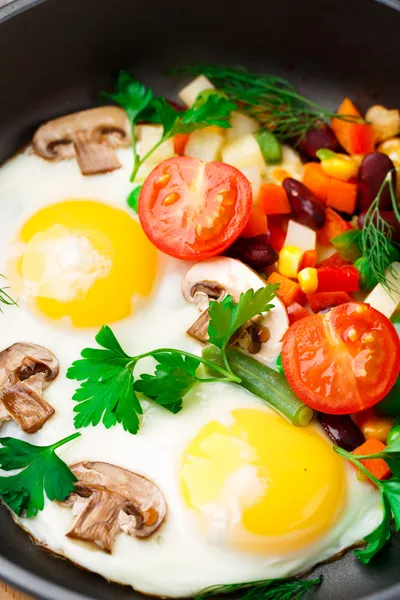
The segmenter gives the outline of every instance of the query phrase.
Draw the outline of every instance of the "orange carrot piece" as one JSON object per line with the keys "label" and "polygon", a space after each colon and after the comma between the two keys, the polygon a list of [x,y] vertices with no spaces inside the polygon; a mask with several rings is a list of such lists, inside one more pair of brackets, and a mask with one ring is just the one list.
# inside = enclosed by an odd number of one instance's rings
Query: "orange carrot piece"
{"label": "orange carrot piece", "polygon": [[258,236],[266,233],[268,228],[268,224],[267,217],[261,209],[260,204],[253,204],[250,215],[249,219],[244,229],[241,234],[242,237],[248,238]]}
{"label": "orange carrot piece", "polygon": [[[392,473],[387,463],[381,458],[375,459],[360,459],[361,464],[375,477],[380,480],[388,479]],[[360,446],[356,448],[353,452],[354,455],[360,455],[375,454],[383,451],[387,446],[375,438],[370,438]]]}
{"label": "orange carrot piece", "polygon": [[287,307],[294,303],[303,304],[305,303],[305,296],[301,290],[300,285],[296,282],[278,273],[274,272],[268,278],[267,283],[279,283],[279,287],[276,293],[277,295]]}
{"label": "orange carrot piece", "polygon": [[303,255],[302,259],[301,259],[299,267],[299,271],[306,268],[314,268],[316,264],[317,254],[316,250],[307,250]]}
{"label": "orange carrot piece", "polygon": [[327,197],[326,202],[327,206],[331,207],[341,212],[347,213],[351,215],[355,212],[357,199],[358,187],[357,183],[353,183],[348,181],[342,181],[332,178],[327,190]]}
{"label": "orange carrot piece", "polygon": [[265,183],[260,186],[259,200],[260,206],[265,215],[271,215],[287,214],[291,213],[291,208],[285,189],[280,185],[269,183]]}
{"label": "orange carrot piece", "polygon": [[[333,118],[331,124],[333,130],[341,146],[350,154],[366,154],[374,151],[376,139],[376,136],[372,125],[370,124],[347,121],[343,119]],[[345,98],[337,112],[338,114],[359,117],[361,116],[358,110],[349,98]]]}
{"label": "orange carrot piece", "polygon": [[310,162],[304,165],[303,183],[308,189],[312,191],[321,202],[326,203],[328,195],[328,189],[332,178],[326,174],[319,163]]}
{"label": "orange carrot piece", "polygon": [[176,134],[173,139],[174,149],[174,151],[177,155],[182,156],[184,152],[187,142],[189,138],[189,134]]}

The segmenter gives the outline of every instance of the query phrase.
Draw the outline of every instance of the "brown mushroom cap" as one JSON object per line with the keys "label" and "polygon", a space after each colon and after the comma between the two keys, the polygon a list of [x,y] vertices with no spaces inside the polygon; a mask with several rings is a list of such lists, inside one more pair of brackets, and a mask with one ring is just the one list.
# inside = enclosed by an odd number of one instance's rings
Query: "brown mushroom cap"
{"label": "brown mushroom cap", "polygon": [[73,505],[74,513],[78,515],[72,528],[67,535],[72,538],[93,543],[107,552],[111,552],[113,542],[117,534],[122,531],[135,538],[146,538],[152,535],[160,526],[165,518],[167,509],[164,497],[156,485],[144,477],[122,468],[103,462],[82,462],[71,466],[71,470],[78,480],[75,485],[76,491],[66,500],[65,504]]}
{"label": "brown mushroom cap", "polygon": [[38,431],[42,426],[55,412],[52,406],[43,399],[42,392],[57,376],[59,371],[59,365],[57,360],[51,352],[42,346],[28,343],[16,343],[0,353],[0,421],[14,419],[25,432],[32,433]]}
{"label": "brown mushroom cap", "polygon": [[33,138],[33,148],[36,154],[48,160],[57,161],[76,157],[82,173],[86,175],[111,171],[121,167],[113,148],[130,146],[131,141],[130,137],[131,127],[125,111],[121,108],[113,106],[104,106],[75,113],[49,121],[38,128]]}

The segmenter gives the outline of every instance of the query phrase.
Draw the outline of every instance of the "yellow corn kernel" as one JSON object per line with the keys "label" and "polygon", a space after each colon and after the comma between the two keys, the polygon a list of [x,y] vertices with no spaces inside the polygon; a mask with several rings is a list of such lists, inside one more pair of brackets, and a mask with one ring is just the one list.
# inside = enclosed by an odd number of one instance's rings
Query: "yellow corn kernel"
{"label": "yellow corn kernel", "polygon": [[318,287],[318,278],[317,269],[308,267],[301,270],[298,274],[298,281],[303,292],[303,293],[308,294],[314,293]]}
{"label": "yellow corn kernel", "polygon": [[338,179],[346,181],[357,176],[359,167],[356,161],[351,157],[344,154],[335,154],[335,155],[326,159],[321,161],[322,170],[329,176]]}
{"label": "yellow corn kernel", "polygon": [[393,426],[394,422],[391,418],[376,415],[369,418],[364,421],[361,425],[361,429],[366,439],[375,438],[382,442],[382,443],[386,443],[387,437]]}
{"label": "yellow corn kernel", "polygon": [[280,274],[293,279],[297,279],[300,262],[303,256],[304,251],[299,248],[295,246],[285,246],[280,252],[279,256],[278,265],[278,269]]}

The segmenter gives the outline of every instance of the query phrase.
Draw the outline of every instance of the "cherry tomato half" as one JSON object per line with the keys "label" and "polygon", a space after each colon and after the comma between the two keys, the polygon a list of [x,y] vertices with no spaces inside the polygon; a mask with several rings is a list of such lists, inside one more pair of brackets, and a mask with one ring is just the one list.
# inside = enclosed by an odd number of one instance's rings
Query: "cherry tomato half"
{"label": "cherry tomato half", "polygon": [[205,163],[197,159],[182,156],[165,160],[152,171],[143,184],[139,199],[139,218],[146,235],[155,246],[162,251],[177,258],[185,260],[201,260],[221,253],[237,239],[248,221],[252,204],[252,192],[250,183],[240,171],[224,163],[214,162]]}
{"label": "cherry tomato half", "polygon": [[371,407],[383,399],[393,386],[399,373],[400,365],[400,343],[398,335],[392,323],[382,314],[366,304],[352,302],[335,307],[327,314],[316,314],[298,321],[290,327],[283,339],[282,362],[285,375],[291,387],[303,402],[314,409],[328,414],[346,414],[358,412]]}

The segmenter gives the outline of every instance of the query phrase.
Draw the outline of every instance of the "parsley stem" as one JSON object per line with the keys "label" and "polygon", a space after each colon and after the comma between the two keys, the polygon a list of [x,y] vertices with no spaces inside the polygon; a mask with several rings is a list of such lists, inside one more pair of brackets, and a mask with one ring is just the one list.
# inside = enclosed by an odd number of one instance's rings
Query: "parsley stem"
{"label": "parsley stem", "polygon": [[171,136],[162,136],[160,140],[143,156],[144,157],[139,159],[136,150],[136,143],[134,149],[134,165],[130,180],[132,182],[134,181],[138,171],[140,167],[162,143],[166,141]]}
{"label": "parsley stem", "polygon": [[82,435],[78,432],[76,432],[52,445],[52,448],[55,449],[81,436]]}
{"label": "parsley stem", "polygon": [[381,483],[360,461],[361,458],[379,458],[375,455],[368,456],[368,455],[363,456],[359,455],[356,456],[348,452],[337,446],[334,446],[334,451],[341,456],[346,459],[354,465],[367,476],[370,480],[374,482],[379,489],[381,484]]}
{"label": "parsley stem", "polygon": [[[186,357],[194,359],[218,372],[223,375],[223,379],[217,379],[220,381],[229,382],[240,383],[240,378],[235,375],[232,371],[225,369],[206,359],[201,356],[195,355],[191,353],[181,350],[170,348],[161,348],[133,357],[132,363],[136,364],[140,360],[147,357],[152,357],[156,358],[157,354],[166,353],[179,354]],[[199,379],[199,383],[200,382],[208,381],[206,379]],[[214,379],[208,380],[211,381],[216,381],[215,377]],[[130,362],[128,366],[130,366]]]}

